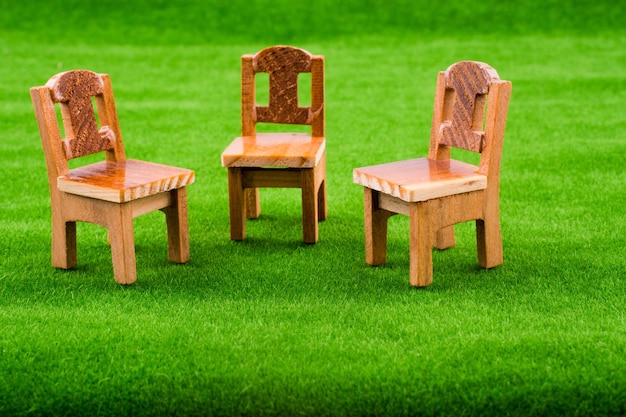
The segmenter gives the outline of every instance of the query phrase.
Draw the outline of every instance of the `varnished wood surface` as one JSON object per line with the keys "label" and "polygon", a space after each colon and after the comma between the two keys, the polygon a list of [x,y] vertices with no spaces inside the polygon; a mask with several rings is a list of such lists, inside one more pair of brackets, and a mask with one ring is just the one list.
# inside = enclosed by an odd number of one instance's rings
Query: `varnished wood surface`
{"label": "varnished wood surface", "polygon": [[64,143],[67,160],[74,158],[112,149],[115,142],[115,133],[108,128],[99,131],[93,109],[92,98],[103,93],[104,85],[101,75],[88,70],[80,70],[61,73],[51,78],[45,86],[51,89],[51,94],[54,101],[62,104],[62,114],[66,136]]}
{"label": "varnished wood surface", "polygon": [[354,169],[353,174],[353,181],[358,184],[393,196],[408,202],[416,202],[487,188],[487,177],[477,173],[478,167],[473,165],[453,160],[442,160],[436,161],[425,158],[419,158],[410,160],[401,161]]}
{"label": "varnished wood surface", "polygon": [[121,162],[110,162],[106,161],[70,170],[69,176],[60,176],[57,181],[59,190],[69,193],[114,202],[122,203],[168,191],[186,186],[194,182],[194,172],[190,170],[142,161],[129,159]]}
{"label": "varnished wood surface", "polygon": [[325,150],[325,137],[312,137],[308,134],[296,133],[269,133],[236,138],[222,154],[222,165],[226,167],[278,167],[301,168],[312,168],[318,164]]}
{"label": "varnished wood surface", "polygon": [[[302,194],[303,242],[314,243],[319,239],[317,222],[325,219],[327,211],[325,169],[324,60],[323,56],[315,56],[300,48],[279,45],[266,48],[253,55],[243,55],[241,63],[241,98],[242,132],[240,137],[234,139],[221,155],[222,165],[228,168],[229,208],[231,240],[244,240],[246,218],[258,218],[261,208],[258,188],[271,187],[301,188]],[[260,123],[298,124],[311,126],[310,134],[300,133],[257,133],[255,125]],[[258,106],[256,100],[256,73],[269,73],[269,101],[267,106]],[[298,73],[311,73],[311,105],[304,107],[298,101]]]}
{"label": "varnished wood surface", "polygon": [[[432,246],[443,249],[455,246],[454,224],[475,220],[478,262],[481,267],[490,268],[503,264],[502,243],[499,219],[499,173],[504,130],[512,83],[499,79],[496,71],[485,63],[464,61],[452,65],[438,74],[431,131],[429,157],[354,169],[354,182],[364,186],[364,218],[366,262],[375,266],[386,262],[388,218],[399,213],[410,217],[410,284],[416,286],[426,286],[432,284]],[[479,167],[450,159],[452,146],[481,153]]]}
{"label": "varnished wood surface", "polygon": [[[136,279],[136,264],[134,246],[133,218],[157,210],[165,213],[168,235],[168,257],[172,262],[183,263],[189,260],[189,248],[186,185],[193,183],[194,173],[190,170],[126,159],[110,78],[107,74],[99,74],[85,70],[65,72],[55,75],[42,87],[32,87],[30,91],[46,160],[50,190],[52,215],[52,266],[69,270],[77,264],[77,247],[76,222],[87,222],[101,225],[108,230],[115,281],[121,284],[132,284]],[[69,170],[68,160],[103,151],[104,162]],[[60,107],[62,120],[58,120],[56,107]]]}
{"label": "varnished wood surface", "polygon": [[[264,72],[269,74],[270,88],[270,101],[269,106],[256,106],[256,122],[296,124],[311,124],[312,118],[311,108],[298,106],[298,73],[311,72],[311,65],[312,55],[303,49],[281,46],[265,48],[255,55],[252,62],[254,72]],[[284,71],[288,67],[291,71]]]}
{"label": "varnished wood surface", "polygon": [[[476,152],[481,152],[484,144],[484,129],[483,125],[485,113],[486,94],[489,90],[490,83],[499,79],[497,72],[487,64],[473,61],[462,61],[449,67],[445,75],[446,90],[454,92],[454,100],[448,100],[447,106],[451,106],[451,118],[443,122],[440,128],[440,143]],[[448,109],[443,111],[448,113]]]}

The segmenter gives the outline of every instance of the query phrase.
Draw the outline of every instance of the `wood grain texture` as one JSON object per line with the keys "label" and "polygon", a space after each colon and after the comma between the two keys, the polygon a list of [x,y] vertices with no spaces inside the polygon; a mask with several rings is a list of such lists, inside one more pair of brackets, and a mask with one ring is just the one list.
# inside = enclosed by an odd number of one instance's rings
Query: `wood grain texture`
{"label": "wood grain texture", "polygon": [[[183,263],[189,261],[189,249],[186,186],[194,181],[194,173],[190,170],[126,159],[109,76],[82,70],[61,73],[51,78],[45,86],[30,88],[31,95],[48,169],[52,217],[52,266],[69,270],[77,264],[77,247],[76,222],[82,221],[100,225],[108,229],[115,281],[121,284],[132,284],[136,279],[136,265],[134,246],[133,218],[157,210],[164,211],[168,232],[168,257],[172,262]],[[103,151],[105,161],[70,170],[67,160]],[[65,140],[62,135],[55,106],[60,106]],[[95,110],[102,127],[98,130]]]}
{"label": "wood grain texture", "polygon": [[353,169],[353,182],[396,197],[408,202],[424,201],[454,194],[468,192],[487,188],[487,177],[477,173],[478,167],[458,161],[450,160],[433,161],[427,158],[415,159]]}
{"label": "wood grain texture", "polygon": [[380,265],[386,263],[387,245],[388,218],[398,213],[397,211],[386,210],[382,208],[379,198],[382,194],[368,187],[364,187],[364,216],[365,238],[365,262],[371,265]]}
{"label": "wood grain texture", "polygon": [[61,108],[66,137],[64,141],[64,147],[67,159],[71,159],[111,149],[114,147],[115,137],[114,132],[107,126],[103,126],[103,129],[99,130],[93,108],[92,97],[102,93],[104,84],[100,76],[92,71],[81,70],[64,72],[50,79],[46,86],[50,88],[52,97],[55,102],[63,104]]}
{"label": "wood grain texture", "polygon": [[254,136],[238,137],[230,144],[222,154],[222,165],[226,167],[274,167],[311,168],[318,164],[325,150],[325,139],[321,137],[312,137],[308,134],[292,133],[276,133],[274,134],[258,134]]}
{"label": "wood grain texture", "polygon": [[[313,55],[303,49],[287,46],[273,46],[262,50],[254,55],[242,55],[241,69],[242,79],[242,136],[253,136],[256,132],[256,123],[270,123],[312,125],[312,136],[322,137],[325,133],[324,100],[324,60],[322,56]],[[256,80],[255,75],[260,72],[267,73],[269,77],[269,101],[268,106],[259,106],[256,102]],[[298,100],[298,77],[299,73],[311,73],[311,106],[301,106]]]}
{"label": "wood grain texture", "polygon": [[[254,55],[243,55],[241,62],[241,90],[242,136],[234,139],[221,155],[222,165],[228,169],[231,240],[241,240],[245,238],[245,218],[258,218],[261,211],[258,188],[266,187],[279,188],[302,188],[303,241],[314,244],[318,239],[317,222],[325,219],[327,214],[325,167],[324,60],[323,56],[315,56],[304,50],[288,46],[273,46],[262,50]],[[311,133],[270,133],[256,134],[256,123],[271,123],[311,125]],[[258,106],[256,102],[256,74],[262,72],[269,73],[269,102],[267,106]],[[311,106],[301,106],[298,100],[298,74],[311,72]]]}
{"label": "wood grain texture", "polygon": [[[495,70],[483,63],[463,61],[452,65],[438,74],[431,130],[431,139],[428,157],[353,169],[353,181],[364,187],[365,250],[367,264],[378,265],[386,261],[387,220],[398,213],[410,217],[410,284],[416,286],[426,286],[432,284],[432,246],[443,249],[454,246],[455,240],[453,225],[475,219],[478,262],[481,267],[488,268],[497,266],[503,263],[502,242],[499,217],[499,189],[500,165],[506,117],[511,90],[511,82],[500,80]],[[450,159],[451,146],[481,153],[479,167]]]}
{"label": "wood grain texture", "polygon": [[194,182],[194,172],[186,169],[129,159],[121,162],[110,162],[106,161],[70,170],[69,175],[58,177],[58,187],[60,191],[113,202],[123,203],[190,185]]}
{"label": "wood grain texture", "polygon": [[252,62],[254,73],[264,72],[269,74],[270,91],[269,96],[269,106],[256,106],[256,121],[268,123],[301,124],[312,124],[313,113],[309,107],[300,107],[298,101],[298,74],[311,72],[312,55],[302,49],[280,46],[265,49],[256,54]]}
{"label": "wood grain texture", "polygon": [[483,63],[468,61],[463,61],[450,66],[446,73],[446,89],[454,90],[454,100],[452,100],[452,111],[451,120],[444,120],[440,127],[441,144],[452,146],[476,152],[482,152],[484,140],[484,131],[483,124],[486,99],[490,82],[499,78],[495,70]]}

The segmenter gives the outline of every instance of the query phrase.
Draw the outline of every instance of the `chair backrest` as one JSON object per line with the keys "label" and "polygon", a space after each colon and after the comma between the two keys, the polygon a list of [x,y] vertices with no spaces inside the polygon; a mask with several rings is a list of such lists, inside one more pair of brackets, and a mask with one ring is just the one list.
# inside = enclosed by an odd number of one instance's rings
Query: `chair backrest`
{"label": "chair backrest", "polygon": [[452,65],[445,71],[439,72],[436,89],[429,156],[430,159],[450,159],[450,146],[481,153],[479,172],[485,175],[498,177],[506,117],[511,90],[511,83],[500,79],[496,71],[487,64],[473,61],[462,61]]}
{"label": "chair backrest", "polygon": [[[101,152],[106,152],[106,161],[121,161],[126,159],[109,76],[85,70],[77,70],[60,73],[54,76],[42,87],[31,87],[31,96],[39,126],[43,146],[46,157],[50,179],[56,181],[56,177],[67,174],[69,170],[68,160]],[[63,131],[61,131],[57,114],[57,104],[60,109]],[[61,137],[64,131],[65,137]]]}
{"label": "chair backrest", "polygon": [[[256,123],[269,123],[311,125],[311,136],[321,137],[325,136],[324,109],[324,56],[315,56],[302,49],[286,46],[274,46],[262,50],[254,55],[242,55],[242,136],[254,136],[256,132]],[[257,106],[255,91],[256,91],[255,74],[262,72],[269,74],[269,106]],[[298,99],[298,77],[299,73],[311,73],[311,105],[304,107],[299,106]]]}

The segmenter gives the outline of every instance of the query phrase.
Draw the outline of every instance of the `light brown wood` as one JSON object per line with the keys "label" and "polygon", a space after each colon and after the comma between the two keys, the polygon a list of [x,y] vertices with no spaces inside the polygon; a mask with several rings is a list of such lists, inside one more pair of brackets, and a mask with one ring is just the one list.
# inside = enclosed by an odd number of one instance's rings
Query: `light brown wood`
{"label": "light brown wood", "polygon": [[[472,220],[476,223],[478,262],[481,267],[491,268],[502,264],[503,259],[499,212],[499,192],[500,164],[506,117],[511,90],[511,82],[501,80],[494,69],[483,63],[465,61],[452,65],[438,76],[431,134],[429,157],[353,169],[353,181],[364,187],[365,258],[368,264],[379,265],[386,262],[388,218],[396,214],[410,216],[410,283],[414,286],[426,286],[432,284],[432,248],[445,249],[455,245],[454,224]],[[450,159],[451,146],[481,153],[479,167]]]}
{"label": "light brown wood", "polygon": [[[228,168],[230,231],[232,240],[243,240],[246,234],[245,223],[247,218],[258,218],[261,211],[258,188],[302,188],[303,242],[314,243],[319,239],[318,222],[326,219],[327,212],[325,170],[324,74],[323,56],[315,56],[301,49],[287,46],[275,46],[264,49],[255,55],[243,55],[242,60],[242,136],[234,139],[221,155],[222,165]],[[311,133],[256,133],[256,123],[298,124],[311,126]],[[267,106],[257,106],[255,91],[255,73],[268,72],[270,81],[269,102]],[[298,73],[311,72],[311,106],[301,106],[298,102]]]}
{"label": "light brown wood", "polygon": [[432,160],[425,158],[395,162],[362,168],[353,169],[353,181],[358,184],[399,198],[408,202],[424,201],[445,196],[483,189],[487,188],[487,176],[477,173],[478,167],[455,160]]}
{"label": "light brown wood", "polygon": [[222,154],[222,165],[226,167],[279,167],[302,168],[313,168],[318,164],[325,151],[325,137],[312,137],[306,134],[290,133],[277,133],[275,134],[256,134],[255,136],[239,137],[232,142]]}
{"label": "light brown wood", "polygon": [[113,162],[105,161],[70,170],[69,175],[59,176],[57,180],[57,186],[60,191],[113,202],[121,203],[187,186],[194,180],[194,173],[190,170],[142,161],[128,159],[120,162]]}
{"label": "light brown wood", "polygon": [[[172,262],[184,263],[189,260],[188,226],[186,186],[194,182],[194,171],[136,160],[126,159],[109,76],[84,70],[60,73],[51,78],[44,87],[31,87],[31,96],[46,158],[52,210],[52,263],[55,267],[69,269],[77,265],[76,222],[81,221],[100,225],[108,229],[115,281],[122,284],[132,284],[136,279],[136,266],[134,244],[133,218],[157,210],[164,211],[168,232],[168,257]],[[68,160],[100,152],[105,152],[105,161],[72,169],[68,165]],[[66,138],[62,137],[55,106],[59,106]],[[97,120],[92,104],[95,97]]]}

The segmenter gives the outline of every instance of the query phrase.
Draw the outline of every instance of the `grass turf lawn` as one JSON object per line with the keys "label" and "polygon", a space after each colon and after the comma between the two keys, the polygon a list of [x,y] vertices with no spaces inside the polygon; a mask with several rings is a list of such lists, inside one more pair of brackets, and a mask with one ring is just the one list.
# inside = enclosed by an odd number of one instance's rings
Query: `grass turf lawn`
{"label": "grass turf lawn", "polygon": [[[0,0],[0,133],[0,193],[0,246],[5,254],[0,260],[0,415],[526,415],[624,415],[626,411],[626,176],[625,172],[626,136],[626,36],[623,16],[612,2],[484,2],[469,10],[457,3],[324,1],[292,5],[288,2],[103,2],[86,7],[76,1],[15,4]],[[427,155],[436,73],[463,58],[487,62],[513,83],[502,164],[501,209],[505,265],[488,271],[477,268],[473,224],[457,226],[457,247],[434,254],[434,283],[426,289],[413,289],[408,284],[408,218],[390,219],[388,264],[376,268],[365,265],[363,253],[362,190],[350,181],[353,167]],[[159,212],[135,220],[138,281],[130,287],[115,285],[105,231],[94,225],[78,224],[79,267],[69,272],[50,267],[50,211],[44,159],[28,91],[58,72],[82,67],[111,74],[128,157],[195,169],[197,181],[189,189],[191,261],[184,266],[167,263],[165,223]],[[248,238],[243,242],[229,241],[226,172],[220,165],[220,153],[240,130],[239,56],[278,43],[290,43],[326,56],[327,130],[329,217],[321,226],[317,245],[302,245],[298,190],[262,190],[262,218],[248,222]]]}

